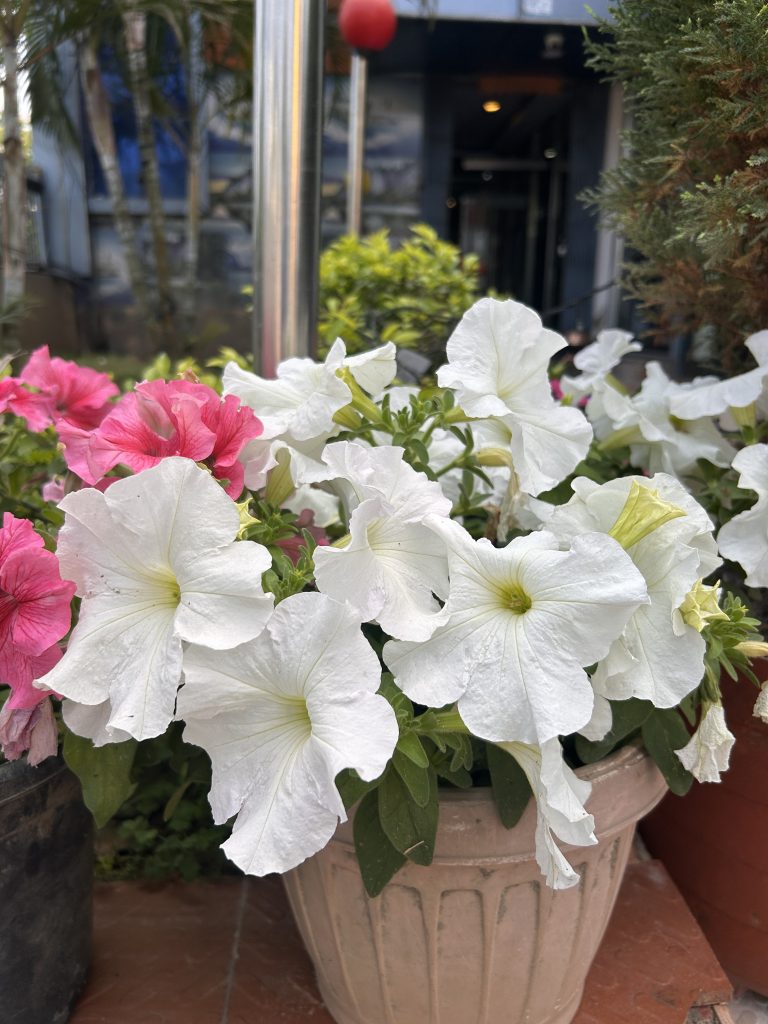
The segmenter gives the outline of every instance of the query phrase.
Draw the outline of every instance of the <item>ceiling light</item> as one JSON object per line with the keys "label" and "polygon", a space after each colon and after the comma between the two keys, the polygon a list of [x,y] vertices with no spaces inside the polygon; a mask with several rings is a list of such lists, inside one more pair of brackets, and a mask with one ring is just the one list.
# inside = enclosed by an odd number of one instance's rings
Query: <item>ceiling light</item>
{"label": "ceiling light", "polygon": [[496,100],[485,100],[482,105],[483,110],[488,113],[493,113],[497,112],[501,110],[501,103]]}

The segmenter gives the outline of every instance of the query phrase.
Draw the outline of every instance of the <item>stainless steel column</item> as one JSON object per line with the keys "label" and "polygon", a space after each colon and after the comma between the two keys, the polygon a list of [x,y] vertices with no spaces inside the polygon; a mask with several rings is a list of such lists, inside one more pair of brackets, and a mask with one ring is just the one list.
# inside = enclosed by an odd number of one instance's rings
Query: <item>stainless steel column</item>
{"label": "stainless steel column", "polygon": [[364,157],[366,114],[367,72],[367,59],[356,53],[352,56],[350,83],[348,157],[347,190],[347,233],[357,235],[361,234],[364,173]]}
{"label": "stainless steel column", "polygon": [[259,373],[272,377],[277,364],[286,357],[312,355],[315,334],[319,241],[325,0],[255,0],[253,142],[253,236],[254,240],[253,307],[253,348]]}

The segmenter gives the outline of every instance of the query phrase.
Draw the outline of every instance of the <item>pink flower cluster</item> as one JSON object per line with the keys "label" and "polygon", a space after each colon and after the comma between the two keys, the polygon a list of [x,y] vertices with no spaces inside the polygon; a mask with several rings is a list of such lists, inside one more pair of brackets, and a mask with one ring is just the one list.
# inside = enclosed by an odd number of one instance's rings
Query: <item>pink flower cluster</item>
{"label": "pink flower cluster", "polygon": [[[108,475],[120,464],[138,473],[171,456],[182,456],[207,465],[234,500],[243,490],[244,465],[238,459],[245,445],[263,432],[261,421],[233,395],[222,398],[211,388],[192,380],[144,382],[114,403],[119,391],[107,375],[58,358],[51,358],[47,346],[36,350],[18,377],[0,379],[0,413],[9,411],[25,419],[29,429],[38,433],[53,425],[63,445],[67,466],[86,483],[103,490],[118,477]],[[57,750],[57,727],[47,692],[32,685],[52,669],[63,654],[57,643],[68,631],[75,584],[61,580],[57,557],[46,548],[30,522],[6,513],[0,531],[0,684],[10,685],[12,693],[0,711],[0,747],[9,760],[28,752],[28,762],[34,765]],[[61,500],[67,482],[55,479],[44,486],[45,500]]]}
{"label": "pink flower cluster", "polygon": [[262,434],[262,425],[251,409],[240,405],[240,399],[230,395],[222,400],[212,388],[196,382],[182,380],[169,382],[159,380],[138,384],[134,391],[122,397],[95,430],[85,430],[66,420],[59,423],[57,428],[64,447],[67,466],[87,483],[96,485],[119,463],[138,473],[171,456],[183,456],[208,465],[217,479],[227,480],[226,493],[237,499],[243,488],[244,468],[238,457],[246,443]]}
{"label": "pink flower cluster", "polygon": [[18,378],[9,377],[0,380],[0,413],[8,410],[25,419],[30,430],[37,432],[66,420],[82,429],[92,429],[98,425],[111,409],[110,400],[118,394],[118,389],[108,375],[59,358],[51,359],[47,345],[35,350]]}
{"label": "pink flower cluster", "polygon": [[10,685],[12,692],[0,713],[0,744],[9,760],[17,757],[28,747],[31,751],[30,764],[56,751],[55,728],[50,710],[40,708],[48,693],[35,688],[32,681],[48,673],[63,655],[57,643],[69,631],[71,602],[76,584],[61,580],[57,556],[45,549],[42,538],[35,532],[31,523],[5,512],[0,530],[0,682]]}

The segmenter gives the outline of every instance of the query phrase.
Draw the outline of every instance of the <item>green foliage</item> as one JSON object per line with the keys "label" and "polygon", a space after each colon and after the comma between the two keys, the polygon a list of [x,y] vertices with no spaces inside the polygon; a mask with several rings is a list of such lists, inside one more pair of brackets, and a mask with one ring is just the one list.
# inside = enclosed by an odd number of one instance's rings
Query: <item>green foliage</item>
{"label": "green foliage", "polygon": [[[137,744],[131,772],[132,793],[113,815],[108,825],[102,829],[97,838],[97,874],[104,879],[180,877],[189,880],[202,875],[215,875],[232,869],[219,847],[229,836],[229,827],[213,825],[207,797],[210,786],[211,769],[207,755],[201,750],[185,743],[181,738],[182,726],[174,723],[165,735]],[[121,749],[126,744],[119,744],[99,750]]]}
{"label": "green foliage", "polygon": [[739,645],[746,643],[763,641],[759,632],[760,620],[749,616],[749,610],[742,600],[728,592],[720,603],[726,618],[713,618],[707,621],[702,634],[707,644],[705,656],[705,679],[702,685],[708,689],[704,695],[717,704],[720,698],[719,681],[723,671],[734,681],[740,673],[759,686],[757,679],[751,669],[749,659]]}
{"label": "green foliage", "polygon": [[435,231],[426,225],[418,224],[411,228],[412,237],[397,249],[392,250],[386,230],[366,237],[345,236],[333,243],[322,255],[320,264],[319,333],[322,345],[327,349],[338,336],[343,339],[349,352],[364,350],[389,341],[405,348],[416,348],[436,363],[442,359],[445,343],[464,312],[479,296],[479,259],[473,255],[462,255],[456,247],[439,239]]}
{"label": "green foliage", "polygon": [[81,784],[84,802],[93,815],[97,828],[105,825],[134,791],[135,785],[131,779],[131,771],[138,744],[133,740],[96,747],[91,741],[66,731],[63,745],[63,755],[68,767],[78,776]]}
{"label": "green foliage", "polygon": [[57,438],[52,428],[35,434],[28,430],[23,419],[12,416],[5,416],[0,419],[0,513],[10,512],[17,517],[29,519],[52,546],[49,530],[62,524],[63,516],[54,505],[45,501],[42,496],[42,487],[57,474],[65,474],[66,468],[57,447]]}
{"label": "green foliage", "polygon": [[575,749],[581,761],[585,764],[591,764],[603,759],[620,746],[637,736],[643,725],[653,711],[653,706],[650,702],[634,698],[620,701],[611,701],[612,727],[602,740],[590,741],[578,734],[575,739]]}
{"label": "green foliage", "polygon": [[505,828],[513,828],[518,822],[529,802],[532,792],[528,779],[521,767],[514,757],[494,744],[488,743],[486,753],[491,780],[493,798],[501,821]]}
{"label": "green foliage", "polygon": [[736,364],[746,353],[737,350],[746,335],[768,323],[768,294],[763,275],[768,261],[768,75],[768,8],[759,0],[657,0],[650,11],[646,0],[620,0],[612,10],[612,21],[602,24],[602,39],[587,42],[588,65],[622,85],[632,124],[626,134],[627,153],[590,196],[609,223],[621,231],[631,250],[642,258],[625,267],[627,287],[640,299],[650,320],[673,334],[708,324],[716,327],[727,365]]}
{"label": "green foliage", "polygon": [[686,725],[677,709],[663,709],[655,708],[642,724],[642,738],[648,752],[663,774],[671,791],[678,796],[686,795],[694,780],[692,774],[684,768],[676,752],[686,746],[690,738]]}
{"label": "green foliage", "polygon": [[362,878],[369,897],[376,897],[406,861],[406,856],[392,845],[380,822],[378,791],[367,793],[356,812],[353,825],[355,847]]}

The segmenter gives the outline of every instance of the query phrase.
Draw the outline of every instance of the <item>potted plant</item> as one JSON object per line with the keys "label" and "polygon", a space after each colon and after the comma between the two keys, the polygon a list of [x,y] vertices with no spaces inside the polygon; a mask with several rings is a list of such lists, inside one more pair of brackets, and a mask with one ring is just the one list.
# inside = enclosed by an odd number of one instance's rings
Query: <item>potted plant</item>
{"label": "potted plant", "polygon": [[[87,795],[97,774],[102,790],[113,768],[124,781],[136,744],[183,720],[186,739],[208,751],[212,765],[211,805],[217,822],[233,822],[224,852],[248,873],[288,872],[287,887],[326,999],[339,1022],[498,1020],[501,1013],[550,1024],[570,1021],[615,897],[635,823],[669,786],[680,791],[731,744],[713,680],[723,661],[748,668],[750,654],[764,650],[742,602],[704,582],[720,565],[709,517],[670,474],[618,476],[593,443],[593,429],[580,409],[552,398],[547,363],[566,343],[520,303],[483,299],[469,310],[450,339],[436,386],[410,390],[394,386],[395,345],[349,356],[338,339],[322,363],[289,359],[269,381],[230,363],[223,373],[224,397],[193,379],[144,382],[119,400],[95,427],[55,423],[68,470],[56,548],[61,577],[75,585],[79,612],[63,656],[34,686],[61,695],[63,722],[87,756],[76,759]],[[691,737],[683,721],[702,721]]]}

